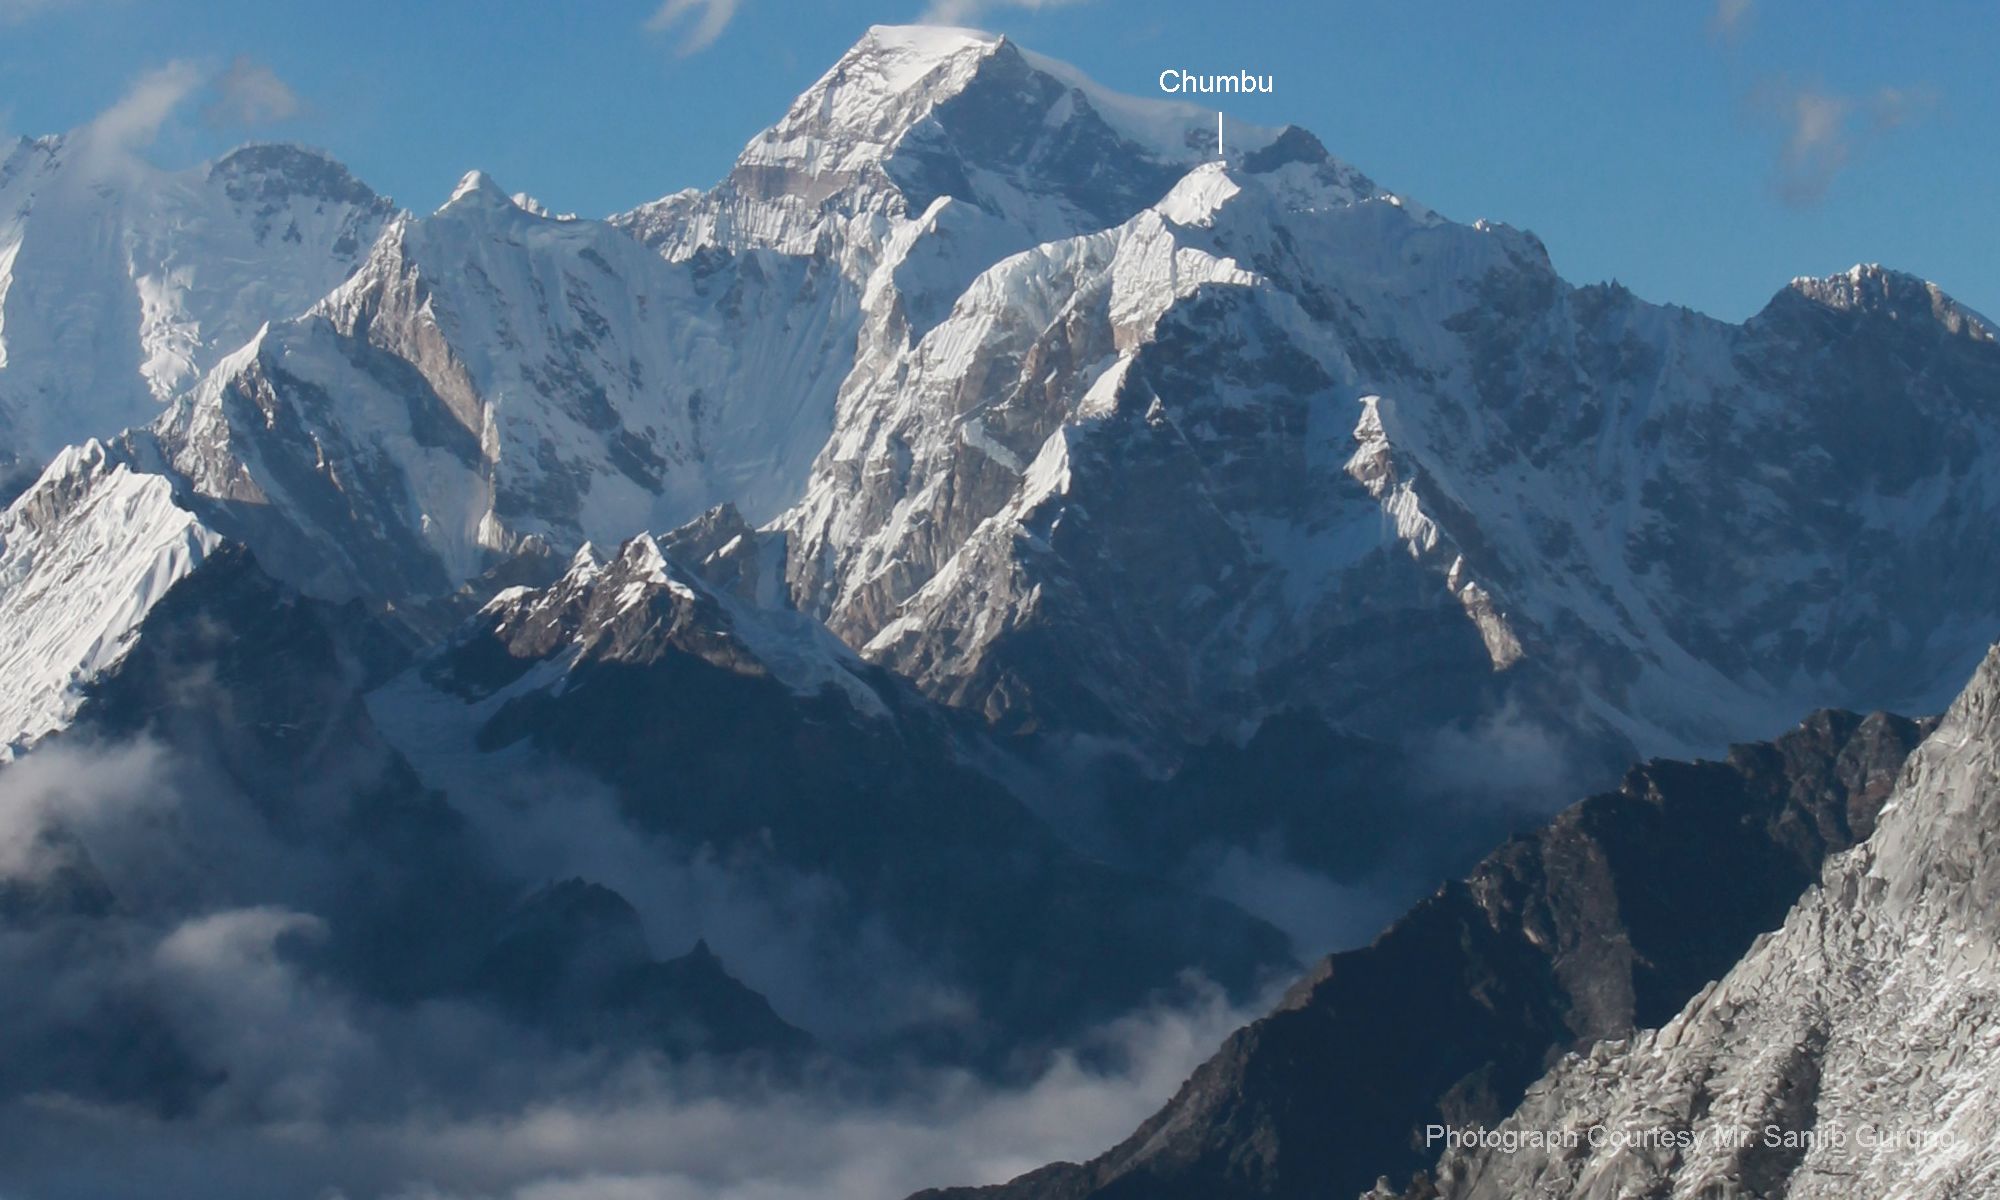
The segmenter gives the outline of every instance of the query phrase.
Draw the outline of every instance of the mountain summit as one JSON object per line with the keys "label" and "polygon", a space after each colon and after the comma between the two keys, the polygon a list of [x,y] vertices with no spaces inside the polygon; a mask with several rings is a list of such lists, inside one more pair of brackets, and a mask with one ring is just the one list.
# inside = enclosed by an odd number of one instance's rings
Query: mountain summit
{"label": "mountain summit", "polygon": [[[836,229],[826,222],[859,225],[840,240],[871,265],[894,220],[923,218],[942,199],[982,214],[977,231],[1021,246],[1116,223],[1161,195],[1180,174],[1214,152],[1214,112],[1183,103],[1125,98],[1100,88],[1071,68],[1028,52],[1004,37],[942,28],[876,26],[796,101],[778,123],[749,142],[723,186],[711,194],[681,192],[620,220],[674,257],[704,245],[761,246],[808,254]],[[1246,126],[1237,137],[1251,150],[1271,141],[1272,132]]]}
{"label": "mountain summit", "polygon": [[87,132],[20,142],[0,163],[0,495],[9,497],[66,444],[115,436],[124,426],[143,424],[269,321],[293,316],[310,306],[355,269],[392,213],[391,205],[321,153],[283,145],[246,146],[209,165],[171,173],[99,144]]}

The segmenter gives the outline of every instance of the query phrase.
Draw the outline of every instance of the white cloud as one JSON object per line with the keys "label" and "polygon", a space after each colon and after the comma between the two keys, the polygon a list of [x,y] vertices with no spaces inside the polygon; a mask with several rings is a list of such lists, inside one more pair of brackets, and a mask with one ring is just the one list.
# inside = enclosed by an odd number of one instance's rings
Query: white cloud
{"label": "white cloud", "polygon": [[183,923],[165,935],[151,956],[163,1009],[185,1042],[212,1068],[227,1072],[231,1099],[243,1099],[254,1111],[315,1115],[337,1106],[342,1073],[373,1049],[350,1021],[345,1000],[307,980],[286,958],[286,942],[316,942],[326,937],[326,923],[314,916],[270,905],[202,914]]}
{"label": "white cloud", "polygon": [[164,756],[153,742],[138,742],[97,754],[56,745],[9,765],[0,777],[0,883],[15,880],[33,884],[45,880],[52,872],[75,863],[76,845],[95,842],[102,833],[144,829],[169,806],[156,782]]}
{"label": "white cloud", "polygon": [[1790,198],[1804,202],[1819,199],[1832,179],[1851,160],[1852,146],[1847,130],[1852,103],[1847,97],[1812,89],[1800,89],[1788,98],[1786,117],[1788,132],[1782,155],[1783,177],[1780,184]]}
{"label": "white cloud", "polygon": [[77,131],[77,144],[95,171],[113,173],[138,167],[142,153],[171,131],[170,121],[198,94],[206,90],[213,94],[201,117],[217,128],[256,128],[289,119],[304,110],[299,96],[270,67],[240,56],[222,71],[185,60],[176,60],[142,74],[131,83],[123,96]]}
{"label": "white cloud", "polygon": [[146,1180],[159,1195],[199,1194],[221,1200],[288,1194],[440,1200],[880,1200],[929,1186],[999,1182],[1055,1159],[1083,1160],[1109,1147],[1148,1117],[1251,1011],[1230,1006],[1211,988],[1113,1022],[1018,1086],[999,1086],[962,1071],[941,1069],[879,1080],[888,1091],[835,1071],[823,1087],[732,1086],[691,1063],[665,1070],[639,1060],[591,1085],[531,1043],[512,1042],[507,1060],[478,1069],[434,1054],[472,1014],[338,1005],[284,962],[277,940],[312,931],[284,913],[250,909],[194,921],[173,932],[156,955],[177,1028],[231,1073],[223,1096],[209,1099],[198,1128],[110,1110],[1,1100],[0,1173],[39,1184],[34,1194],[57,1200],[105,1194],[105,1180]]}
{"label": "white cloud", "polygon": [[0,0],[0,25],[19,23],[56,9],[75,6],[78,0]]}
{"label": "white cloud", "polygon": [[932,0],[919,18],[922,22],[931,24],[960,25],[972,23],[982,18],[988,13],[1006,9],[1024,9],[1033,11],[1081,3],[1085,0]]}
{"label": "white cloud", "polygon": [[1720,39],[1733,41],[1741,36],[1754,12],[1755,0],[1716,0],[1709,27],[1712,35]]}
{"label": "white cloud", "polygon": [[[1083,1159],[1110,1146],[1153,1112],[1235,1027],[1265,1010],[1273,995],[1243,1006],[1193,978],[1050,1057],[1034,1075],[1004,1085],[956,1068],[887,1064],[864,1070],[827,1063],[790,1085],[699,1061],[664,1066],[642,1056],[602,1057],[553,1045],[462,1001],[386,1004],[346,989],[327,968],[341,917],[308,906],[350,875],[313,866],[321,850],[274,835],[257,809],[226,782],[154,743],[89,749],[46,745],[0,773],[0,880],[39,871],[52,825],[72,836],[102,873],[118,905],[82,938],[66,923],[0,935],[0,1130],[0,1177],[45,1200],[87,1200],[142,1184],[152,1194],[247,1200],[281,1194],[455,1200],[879,1200],[933,1185],[1000,1181],[1055,1158]],[[97,1063],[129,1059],[171,1083],[176,1069],[202,1080],[192,1118],[167,1122],[93,1091]],[[594,836],[632,845],[599,847],[596,864],[620,876],[646,855],[627,827],[592,820],[571,832],[552,873],[580,865]],[[498,829],[475,808],[469,817],[506,843],[540,828]],[[76,1041],[78,1013],[98,1022],[102,1037]],[[696,890],[684,904],[705,911],[714,899]]]}
{"label": "white cloud", "polygon": [[92,147],[101,151],[135,151],[152,145],[165,121],[203,84],[203,74],[193,63],[177,60],[142,75],[132,84],[123,97],[91,121],[83,130]]}
{"label": "white cloud", "polygon": [[1930,88],[1881,88],[1861,96],[1818,87],[1780,83],[1767,88],[1761,95],[1762,105],[1783,129],[1776,184],[1781,200],[1798,207],[1820,202],[1836,178],[1868,144],[1922,117],[1937,101]]}
{"label": "white cloud", "polygon": [[742,0],[665,0],[646,23],[646,29],[657,33],[685,27],[678,53],[685,56],[697,53],[711,46],[723,33],[737,12]]}
{"label": "white cloud", "polygon": [[203,112],[211,124],[222,126],[259,127],[284,121],[297,115],[303,106],[295,91],[269,67],[239,55],[214,82],[216,97]]}

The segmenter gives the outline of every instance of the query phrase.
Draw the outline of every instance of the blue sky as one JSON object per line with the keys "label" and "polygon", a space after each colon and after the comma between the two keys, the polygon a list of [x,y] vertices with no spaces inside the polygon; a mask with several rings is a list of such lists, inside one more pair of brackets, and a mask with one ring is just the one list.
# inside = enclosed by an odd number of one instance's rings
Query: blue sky
{"label": "blue sky", "polygon": [[1649,299],[1681,303],[1734,320],[1753,312],[1788,279],[1874,260],[1926,275],[1989,315],[2000,310],[2000,7],[1987,0],[1678,0],[1636,4],[1370,0],[1179,2],[1108,0],[612,0],[573,4],[86,0],[0,0],[0,133],[52,133],[84,123],[165,67],[183,100],[166,119],[149,153],[172,166],[257,136],[301,141],[330,149],[373,186],[420,210],[437,205],[463,170],[476,166],[560,209],[599,215],[721,177],[735,153],[871,23],[940,16],[1007,32],[1121,90],[1147,95],[1163,67],[1276,74],[1277,91],[1230,107],[1243,120],[1300,124],[1384,184],[1464,221],[1487,216],[1537,231],[1571,280],[1618,279]]}

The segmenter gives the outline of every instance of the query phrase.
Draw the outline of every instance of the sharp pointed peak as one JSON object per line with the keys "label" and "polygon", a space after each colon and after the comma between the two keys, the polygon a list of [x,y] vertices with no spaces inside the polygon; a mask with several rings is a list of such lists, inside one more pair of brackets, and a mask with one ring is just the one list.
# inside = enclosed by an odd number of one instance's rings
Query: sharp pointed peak
{"label": "sharp pointed peak", "polygon": [[667,571],[667,560],[657,539],[649,532],[642,532],[628,539],[621,547],[617,558],[618,562],[639,567],[645,570],[663,573]]}
{"label": "sharp pointed peak", "polygon": [[923,89],[936,92],[939,100],[959,90],[977,73],[978,65],[1002,46],[1005,39],[978,31],[926,25],[874,25],[807,91],[793,110],[794,117],[821,110],[831,101],[835,108],[857,103],[861,112],[878,103]]}
{"label": "sharp pointed peak", "polygon": [[476,169],[466,172],[438,212],[467,207],[487,209],[517,209],[513,199],[492,177],[482,170]]}

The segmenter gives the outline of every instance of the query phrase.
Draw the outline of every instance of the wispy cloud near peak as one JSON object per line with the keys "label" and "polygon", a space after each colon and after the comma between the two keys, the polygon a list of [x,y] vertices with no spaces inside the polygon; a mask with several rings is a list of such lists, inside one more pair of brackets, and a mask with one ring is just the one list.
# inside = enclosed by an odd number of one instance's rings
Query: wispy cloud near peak
{"label": "wispy cloud near peak", "polygon": [[921,22],[929,24],[960,25],[973,23],[989,12],[1007,9],[1039,10],[1081,3],[1086,0],[931,0],[920,17]]}
{"label": "wispy cloud near peak", "polygon": [[1739,39],[1746,31],[1749,23],[1754,14],[1756,0],[1716,0],[1709,24],[1710,35],[1719,40],[1733,42]]}
{"label": "wispy cloud near peak", "polygon": [[740,7],[741,0],[665,0],[646,23],[647,30],[657,33],[664,33],[678,28],[684,30],[677,52],[683,56],[692,55],[708,48],[722,35]]}
{"label": "wispy cloud near peak", "polygon": [[75,0],[0,0],[0,25],[18,23],[59,8],[71,6]]}
{"label": "wispy cloud near peak", "polygon": [[83,131],[92,148],[107,152],[126,152],[140,150],[153,144],[166,121],[203,83],[203,74],[192,62],[177,60],[139,76],[120,99],[92,120]]}
{"label": "wispy cloud near peak", "polygon": [[204,117],[213,125],[253,128],[282,122],[299,114],[303,107],[297,93],[268,66],[239,55],[214,82],[216,97],[204,110]]}
{"label": "wispy cloud near peak", "polygon": [[1779,82],[1763,90],[1760,106],[1778,121],[1784,131],[1776,184],[1780,198],[1792,206],[1805,207],[1822,201],[1835,179],[1867,145],[1921,118],[1935,106],[1936,94],[1927,87],[1908,88],[1882,87],[1866,94],[1850,94],[1818,86]]}

